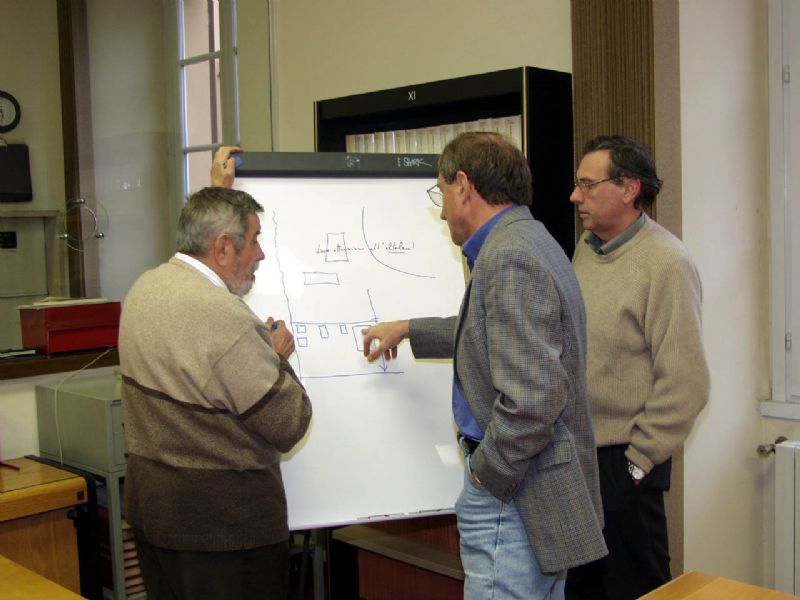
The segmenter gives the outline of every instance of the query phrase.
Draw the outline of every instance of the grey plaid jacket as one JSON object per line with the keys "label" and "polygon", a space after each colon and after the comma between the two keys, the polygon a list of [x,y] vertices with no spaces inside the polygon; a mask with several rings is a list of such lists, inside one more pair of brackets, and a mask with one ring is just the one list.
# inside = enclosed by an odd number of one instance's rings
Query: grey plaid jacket
{"label": "grey plaid jacket", "polygon": [[411,319],[409,336],[415,358],[452,358],[467,404],[486,435],[471,459],[474,472],[488,491],[504,502],[514,501],[543,572],[556,572],[598,559],[607,553],[602,533],[602,515],[595,447],[585,377],[586,339],[585,314],[580,289],[567,256],[541,223],[533,219],[527,207],[517,206],[508,211],[492,229],[479,253],[457,317]]}

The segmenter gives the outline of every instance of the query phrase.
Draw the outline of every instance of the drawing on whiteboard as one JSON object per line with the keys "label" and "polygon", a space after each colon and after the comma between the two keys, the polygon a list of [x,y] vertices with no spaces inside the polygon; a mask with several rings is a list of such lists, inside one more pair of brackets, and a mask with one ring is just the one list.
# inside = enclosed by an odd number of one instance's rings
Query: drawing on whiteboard
{"label": "drawing on whiteboard", "polygon": [[[360,240],[350,240],[346,231],[324,232],[317,239],[324,239],[314,246],[310,256],[294,244],[279,243],[280,231],[278,212],[271,212],[275,264],[281,284],[281,292],[288,310],[288,321],[295,337],[296,351],[292,361],[300,379],[309,379],[374,375],[401,375],[403,371],[389,365],[382,356],[372,364],[363,360],[363,341],[362,330],[380,320],[369,289],[360,283],[351,283],[351,272],[373,268],[388,269],[402,277],[436,279],[434,275],[414,272],[404,264],[412,260],[416,245],[413,240],[369,238],[366,207],[361,207]],[[390,263],[400,258],[402,267]],[[295,265],[309,266],[313,267],[296,269]],[[300,292],[292,291],[295,286],[302,288]]]}
{"label": "drawing on whiteboard", "polygon": [[345,240],[345,235],[343,231],[338,233],[328,233],[326,237],[326,248],[324,254],[326,262],[348,262],[348,249]]}
{"label": "drawing on whiteboard", "polygon": [[[452,363],[445,360],[415,360],[409,348],[401,348],[396,360],[389,361],[390,369],[404,372],[394,377],[383,376],[380,363],[368,363],[360,351],[361,329],[379,320],[436,316],[449,317],[457,310],[465,289],[462,253],[451,242],[440,213],[423,191],[435,182],[435,174],[419,178],[315,177],[243,177],[235,185],[251,194],[266,210],[261,216],[264,254],[248,303],[262,321],[271,316],[285,320],[294,332],[297,349],[290,361],[315,405],[309,434],[281,463],[292,530],[348,524],[365,517],[451,510],[463,483],[463,463],[454,439],[451,403]],[[346,250],[347,260],[326,261],[325,249],[335,250],[337,241]],[[402,453],[396,451],[396,439],[408,441]],[[328,240],[328,233],[344,233],[339,238]],[[296,357],[302,358],[302,372]]]}
{"label": "drawing on whiteboard", "polygon": [[325,235],[325,245],[318,244],[314,252],[319,255],[323,255],[326,263],[345,263],[350,262],[350,253],[356,254],[366,251],[374,261],[385,267],[406,275],[417,277],[435,279],[435,276],[413,272],[390,265],[378,257],[378,253],[382,252],[388,255],[406,255],[415,251],[416,245],[414,241],[398,240],[379,240],[371,241],[367,230],[366,215],[366,209],[362,206],[361,213],[361,242],[357,245],[348,244],[346,232],[330,232]]}
{"label": "drawing on whiteboard", "polygon": [[303,272],[304,281],[304,285],[339,285],[338,273],[322,272]]}
{"label": "drawing on whiteboard", "polygon": [[[410,276],[428,278],[434,279],[434,276],[408,272],[403,270],[392,267],[378,259],[369,243],[367,235],[365,219],[365,210],[362,206],[362,233],[365,243],[370,250],[370,253],[377,262],[386,267]],[[390,245],[387,249],[388,252],[394,254],[407,252],[414,249],[414,243],[411,244],[410,248],[403,245],[403,242],[400,242],[395,245]]]}

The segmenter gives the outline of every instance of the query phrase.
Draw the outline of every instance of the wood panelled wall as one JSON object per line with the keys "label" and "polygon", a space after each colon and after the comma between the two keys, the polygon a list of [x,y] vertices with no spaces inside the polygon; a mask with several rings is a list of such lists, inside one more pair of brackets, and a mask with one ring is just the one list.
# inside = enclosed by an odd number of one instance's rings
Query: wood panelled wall
{"label": "wood panelled wall", "polygon": [[[600,134],[621,134],[639,140],[655,155],[655,110],[653,40],[653,0],[571,0],[573,71],[575,157],[576,170],[586,142]],[[581,222],[576,218],[576,240],[582,232]],[[657,202],[645,210],[655,217]]]}
{"label": "wood panelled wall", "polygon": [[652,0],[572,0],[572,39],[576,165],[581,157],[584,144],[596,135],[607,133],[623,134],[639,140],[652,150],[655,140],[653,33],[653,17]]}

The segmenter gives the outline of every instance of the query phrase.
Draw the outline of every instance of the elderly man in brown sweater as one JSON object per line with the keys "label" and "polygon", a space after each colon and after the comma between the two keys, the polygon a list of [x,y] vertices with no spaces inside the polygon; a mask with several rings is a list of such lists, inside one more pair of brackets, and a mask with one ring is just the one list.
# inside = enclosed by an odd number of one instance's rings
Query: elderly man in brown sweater
{"label": "elderly man in brown sweater", "polygon": [[599,561],[569,571],[566,598],[623,600],[637,598],[671,579],[663,494],[670,486],[671,456],[681,447],[709,396],[709,375],[702,342],[700,277],[682,242],[643,213],[643,207],[653,202],[661,186],[653,160],[639,142],[620,136],[601,136],[587,143],[570,200],[575,204],[585,230],[572,259],[587,311],[587,379],[598,457],[605,522],[604,534],[610,555]]}
{"label": "elderly man in brown sweater", "polygon": [[[177,252],[169,261],[143,274],[134,284],[124,302],[119,341],[126,440],[129,452],[125,486],[126,518],[133,528],[148,597],[152,600],[201,600],[286,598],[289,588],[289,561],[287,509],[280,469],[281,453],[287,452],[305,435],[311,416],[310,401],[287,359],[295,349],[292,336],[281,320],[262,322],[242,300],[254,282],[256,266],[265,257],[259,243],[261,206],[245,192],[213,187],[194,193],[178,218]],[[233,170],[229,147],[216,153],[213,182],[229,186]]]}

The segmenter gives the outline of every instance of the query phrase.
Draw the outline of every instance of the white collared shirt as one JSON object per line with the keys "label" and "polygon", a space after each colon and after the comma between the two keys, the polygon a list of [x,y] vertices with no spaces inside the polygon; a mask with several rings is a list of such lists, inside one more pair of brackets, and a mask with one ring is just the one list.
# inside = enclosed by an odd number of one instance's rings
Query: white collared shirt
{"label": "white collared shirt", "polygon": [[221,278],[215,272],[202,262],[193,257],[177,251],[174,257],[184,262],[198,270],[205,276],[215,285],[228,290],[227,286]]}

